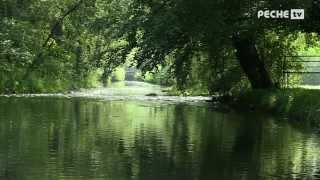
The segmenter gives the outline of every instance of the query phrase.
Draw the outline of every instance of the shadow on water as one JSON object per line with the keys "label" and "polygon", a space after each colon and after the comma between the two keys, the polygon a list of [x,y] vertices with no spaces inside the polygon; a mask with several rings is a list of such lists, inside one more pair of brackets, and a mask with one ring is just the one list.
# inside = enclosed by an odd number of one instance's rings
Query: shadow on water
{"label": "shadow on water", "polygon": [[287,123],[274,120],[273,118],[256,114],[241,115],[229,113],[225,114],[213,111],[205,105],[198,106],[183,104],[170,104],[155,102],[131,101],[98,101],[76,98],[69,99],[59,98],[35,97],[37,98],[0,98],[0,179],[16,180],[33,179],[113,179],[117,180],[134,179],[144,180],[171,179],[259,179],[312,179],[319,178],[320,152],[319,134],[297,130]]}

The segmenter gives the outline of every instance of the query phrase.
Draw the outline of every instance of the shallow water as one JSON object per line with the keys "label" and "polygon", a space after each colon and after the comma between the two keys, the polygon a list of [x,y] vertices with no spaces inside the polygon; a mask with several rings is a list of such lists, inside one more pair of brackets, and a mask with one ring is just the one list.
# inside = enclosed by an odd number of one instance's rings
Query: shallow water
{"label": "shallow water", "polygon": [[176,101],[136,99],[114,100],[99,98],[51,96],[21,96],[0,97],[0,179],[11,180],[33,180],[37,179],[46,180],[98,180],[102,179],[123,180],[131,179],[152,180],[170,180],[253,179],[320,179],[320,136],[317,132],[301,127],[295,127],[283,120],[258,114],[247,114],[225,113],[216,112],[210,105],[203,102]]}
{"label": "shallow water", "polygon": [[[195,96],[190,97],[182,96],[168,96],[163,90],[165,89],[157,85],[153,85],[148,83],[143,82],[131,81],[123,81],[125,82],[112,83],[109,87],[105,88],[106,87],[91,89],[86,89],[78,91],[70,92],[66,93],[44,94],[18,94],[4,95],[0,95],[0,97],[48,97],[71,98],[85,98],[101,100],[108,101],[125,101],[129,100],[129,101],[133,100],[138,101],[154,101],[159,102],[161,101],[174,103],[189,102],[187,103],[198,102],[209,101],[213,98],[209,97]],[[156,96],[147,96],[150,94],[156,94]]]}

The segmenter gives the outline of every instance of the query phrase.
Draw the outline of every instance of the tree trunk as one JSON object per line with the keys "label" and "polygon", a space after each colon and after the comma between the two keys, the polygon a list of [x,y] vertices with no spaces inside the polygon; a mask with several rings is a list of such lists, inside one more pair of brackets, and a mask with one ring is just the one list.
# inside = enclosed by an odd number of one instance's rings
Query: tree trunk
{"label": "tree trunk", "polygon": [[264,89],[273,88],[274,84],[271,78],[269,73],[266,68],[264,63],[259,57],[258,52],[255,46],[255,43],[253,39],[254,38],[242,37],[239,35],[235,35],[233,39],[234,46],[237,52],[236,51],[236,56],[239,62],[241,67],[249,80],[253,89]]}

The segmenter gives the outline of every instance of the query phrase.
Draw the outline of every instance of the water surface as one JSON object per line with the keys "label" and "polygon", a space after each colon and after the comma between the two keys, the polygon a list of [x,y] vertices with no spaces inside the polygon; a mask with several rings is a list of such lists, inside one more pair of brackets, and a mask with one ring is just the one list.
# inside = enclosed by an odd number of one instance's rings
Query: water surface
{"label": "water surface", "polygon": [[33,96],[9,97],[0,97],[0,179],[11,180],[127,180],[170,180],[253,179],[320,179],[320,135],[314,131],[292,125],[283,120],[258,114],[221,113],[216,111],[207,103],[198,101],[191,103],[178,101],[174,103],[167,101],[132,99],[114,100],[78,97]]}

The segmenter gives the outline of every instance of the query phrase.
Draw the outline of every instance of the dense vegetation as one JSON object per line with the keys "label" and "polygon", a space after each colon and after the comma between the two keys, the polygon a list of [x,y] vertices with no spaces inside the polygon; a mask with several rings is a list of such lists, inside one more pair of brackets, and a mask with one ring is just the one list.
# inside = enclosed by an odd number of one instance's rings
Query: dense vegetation
{"label": "dense vegetation", "polygon": [[[245,1],[227,0],[222,1],[200,0],[84,0],[5,0],[0,2],[1,9],[0,50],[0,93],[40,92],[53,92],[71,89],[94,87],[111,79],[122,80],[120,66],[125,67],[135,66],[142,71],[141,79],[156,83],[174,85],[177,90],[211,94],[219,92],[237,92],[250,87],[257,89],[264,89],[280,87],[284,84],[283,69],[298,69],[302,66],[294,62],[283,67],[283,60],[285,56],[298,55],[304,52],[309,52],[319,46],[318,35],[320,22],[320,3],[316,0]],[[273,9],[289,9],[304,8],[306,12],[306,19],[302,21],[261,19],[256,18],[257,10],[266,8]]]}
{"label": "dense vegetation", "polygon": [[[116,33],[119,29],[117,24],[121,17],[116,13],[121,13],[123,6],[119,7],[120,2],[91,1],[76,1],[72,0],[52,1],[30,0],[32,1],[9,0],[11,1],[1,1],[1,29],[0,34],[1,42],[0,91],[5,93],[24,92],[48,92],[61,91],[72,88],[87,87],[95,86],[98,81],[105,80],[117,66],[125,61],[128,50],[125,48],[126,42],[117,37]],[[108,20],[100,17],[108,16]]]}
{"label": "dense vegetation", "polygon": [[320,104],[318,100],[320,98],[320,94],[319,90],[305,89],[275,90],[277,89],[268,91],[264,90],[258,90],[243,92],[239,98],[229,104],[235,109],[243,111],[251,111],[266,112],[283,115],[284,117],[288,117],[291,121],[297,122],[315,128],[320,128]]}

